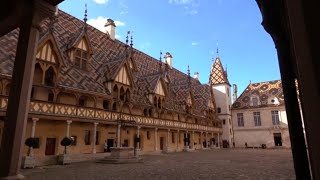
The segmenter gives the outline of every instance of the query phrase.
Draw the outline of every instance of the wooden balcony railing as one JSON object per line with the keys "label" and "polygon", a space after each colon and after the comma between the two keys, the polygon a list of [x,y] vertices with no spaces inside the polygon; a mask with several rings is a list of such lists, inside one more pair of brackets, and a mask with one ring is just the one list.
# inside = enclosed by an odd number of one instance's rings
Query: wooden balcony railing
{"label": "wooden balcony railing", "polygon": [[[34,100],[32,100],[30,104],[30,114],[46,115],[50,116],[69,117],[74,117],[88,119],[93,119],[101,121],[113,121],[119,119],[120,113],[107,111],[102,109],[86,107],[81,107],[74,105],[70,105],[50,102]],[[189,123],[171,120],[167,119],[163,119],[148,117],[141,116],[122,113],[121,115],[121,119],[130,121],[134,120],[137,124],[151,126],[155,126],[169,128],[187,129],[193,131],[191,130],[203,131],[218,132],[222,133],[222,128],[215,127]],[[6,111],[7,106],[8,102],[8,97],[6,96],[0,95],[0,111]]]}

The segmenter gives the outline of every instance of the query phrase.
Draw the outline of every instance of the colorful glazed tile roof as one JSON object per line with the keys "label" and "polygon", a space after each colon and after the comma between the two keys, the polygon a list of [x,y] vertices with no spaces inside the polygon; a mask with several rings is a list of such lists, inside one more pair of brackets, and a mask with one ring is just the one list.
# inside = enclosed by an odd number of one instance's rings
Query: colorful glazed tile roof
{"label": "colorful glazed tile roof", "polygon": [[[111,40],[108,34],[100,31],[89,25],[84,33],[84,22],[60,10],[53,25],[53,31],[50,31],[50,22],[48,17],[41,25],[40,41],[51,33],[55,40],[58,48],[63,59],[63,64],[61,67],[59,77],[57,81],[57,86],[66,89],[70,89],[82,92],[98,94],[107,96],[112,94],[104,87],[104,82],[114,80],[120,68],[127,62],[130,56],[136,68],[130,72],[134,84],[131,97],[132,104],[136,106],[151,107],[152,105],[148,98],[148,94],[154,90],[157,83],[160,78],[168,77],[170,81],[167,87],[168,91],[165,102],[165,109],[184,113],[183,103],[186,99],[186,94],[191,91],[194,97],[193,114],[201,117],[205,117],[204,112],[208,107],[208,99],[213,98],[211,86],[207,85],[203,85],[197,80],[191,78],[191,86],[188,85],[188,75],[174,68],[167,68],[163,62],[161,71],[159,71],[159,61],[152,57],[117,40]],[[19,30],[17,29],[0,38],[0,74],[5,75],[11,75],[14,62]],[[83,70],[75,67],[69,57],[68,52],[72,47],[83,35],[87,36],[89,45],[93,53],[86,70]],[[224,71],[219,60],[220,67],[217,66],[217,73],[211,77],[218,75],[218,71]],[[214,82],[222,82],[221,79]],[[228,82],[226,78],[223,82]]]}
{"label": "colorful glazed tile roof", "polygon": [[211,85],[222,84],[230,84],[227,77],[226,71],[224,71],[224,69],[221,63],[220,56],[219,58],[218,54],[213,65],[210,73],[209,82]]}
{"label": "colorful glazed tile roof", "polygon": [[[232,105],[232,109],[241,109],[252,108],[263,107],[279,105],[283,105],[284,103],[284,96],[283,94],[281,80],[273,80],[275,81],[271,81],[256,83],[250,83],[243,92]],[[258,97],[259,102],[260,102],[258,106],[252,106],[251,99],[252,95]],[[274,102],[275,97],[279,103],[271,103]]]}

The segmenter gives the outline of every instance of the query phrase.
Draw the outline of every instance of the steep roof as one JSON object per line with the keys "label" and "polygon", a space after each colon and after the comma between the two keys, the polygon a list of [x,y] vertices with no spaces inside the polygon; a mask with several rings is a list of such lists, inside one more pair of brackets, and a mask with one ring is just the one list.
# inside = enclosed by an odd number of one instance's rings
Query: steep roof
{"label": "steep roof", "polygon": [[276,105],[283,105],[284,103],[284,98],[282,88],[281,80],[276,80],[272,81],[263,82],[255,83],[250,83],[242,93],[232,105],[232,109],[239,109],[254,108],[258,108],[256,107],[250,106],[250,100],[252,95],[257,96],[261,104],[257,107],[262,107],[273,106],[275,105],[271,103],[268,101],[272,98],[277,98],[278,102],[280,103]]}
{"label": "steep roof", "polygon": [[[80,20],[60,10],[53,25],[53,29],[52,33],[62,56],[63,64],[60,70],[60,75],[57,81],[57,86],[66,89],[77,90],[83,92],[105,95],[110,95],[110,92],[105,88],[103,84],[105,80],[110,80],[114,79],[118,71],[128,58],[128,52],[132,56],[136,69],[131,72],[132,78],[135,85],[133,88],[131,99],[133,104],[137,106],[152,106],[148,98],[147,94],[151,92],[155,87],[158,81],[164,74],[170,78],[170,82],[168,87],[168,94],[166,95],[165,108],[172,111],[185,112],[179,103],[180,101],[185,99],[185,92],[189,92],[188,83],[188,75],[174,68],[168,68],[163,72],[159,72],[159,61],[152,57],[136,49],[127,46],[118,40],[111,40],[108,34],[101,32],[88,24],[86,32],[82,31],[84,23]],[[11,76],[12,72],[19,31],[19,29],[17,29],[0,38],[0,73]],[[85,35],[93,52],[86,70],[79,69],[73,65],[68,55],[68,51],[82,35]],[[192,91],[195,97],[194,114],[198,116],[203,116],[203,111],[206,107],[207,101],[203,101],[208,99],[211,89],[208,85],[203,85],[197,80],[191,78]],[[40,40],[47,35],[50,27],[50,23],[49,18],[41,24]],[[163,64],[163,68],[166,66]]]}
{"label": "steep roof", "polygon": [[217,54],[215,61],[212,66],[209,79],[209,83],[212,85],[222,84],[226,84],[230,85],[229,80],[228,82],[227,74],[222,65],[219,55]]}

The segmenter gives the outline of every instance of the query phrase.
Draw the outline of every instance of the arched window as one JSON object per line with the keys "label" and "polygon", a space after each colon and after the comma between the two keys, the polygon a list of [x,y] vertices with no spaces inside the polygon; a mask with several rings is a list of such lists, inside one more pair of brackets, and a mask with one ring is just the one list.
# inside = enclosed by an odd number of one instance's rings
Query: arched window
{"label": "arched window", "polygon": [[158,101],[158,108],[161,108],[161,98],[159,96]]}
{"label": "arched window", "polygon": [[218,114],[219,113],[221,113],[221,108],[219,106],[217,109]]}
{"label": "arched window", "polygon": [[152,109],[149,109],[149,115],[151,118],[152,114]]}
{"label": "arched window", "polygon": [[103,108],[105,109],[109,109],[109,101],[107,100],[103,100]]}
{"label": "arched window", "polygon": [[55,73],[53,67],[50,66],[46,71],[45,74],[45,82],[44,82],[46,86],[54,86]]}
{"label": "arched window", "polygon": [[157,97],[155,95],[154,100],[154,107],[157,107]]}
{"label": "arched window", "polygon": [[125,100],[125,101],[129,102],[130,100],[130,93],[129,89],[127,89],[125,95],[126,93]]}
{"label": "arched window", "polygon": [[116,84],[113,89],[113,97],[116,99],[118,99],[118,88]]}
{"label": "arched window", "polygon": [[124,101],[125,99],[125,92],[123,87],[121,87],[120,90],[120,100]]}
{"label": "arched window", "polygon": [[39,85],[43,83],[42,82],[43,72],[39,63],[36,63],[34,73],[33,84]]}
{"label": "arched window", "polygon": [[54,100],[54,93],[50,91],[49,93],[48,91],[48,102],[53,102]]}
{"label": "arched window", "polygon": [[144,109],[144,116],[148,116],[148,110],[146,109]]}
{"label": "arched window", "polygon": [[86,99],[87,101],[86,97],[82,96],[79,98],[79,100],[78,105],[81,106],[85,106],[86,104]]}

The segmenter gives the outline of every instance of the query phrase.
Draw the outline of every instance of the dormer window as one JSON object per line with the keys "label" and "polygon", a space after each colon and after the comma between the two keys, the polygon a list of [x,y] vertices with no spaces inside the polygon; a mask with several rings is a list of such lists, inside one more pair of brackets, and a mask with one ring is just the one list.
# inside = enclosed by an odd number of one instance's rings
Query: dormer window
{"label": "dormer window", "polygon": [[75,48],[74,53],[74,65],[79,68],[82,69],[86,70],[89,62],[90,54],[89,50],[88,45],[85,39],[83,38],[79,43],[77,47]]}
{"label": "dormer window", "polygon": [[255,95],[251,96],[251,106],[259,106],[260,105],[259,101],[259,97]]}

